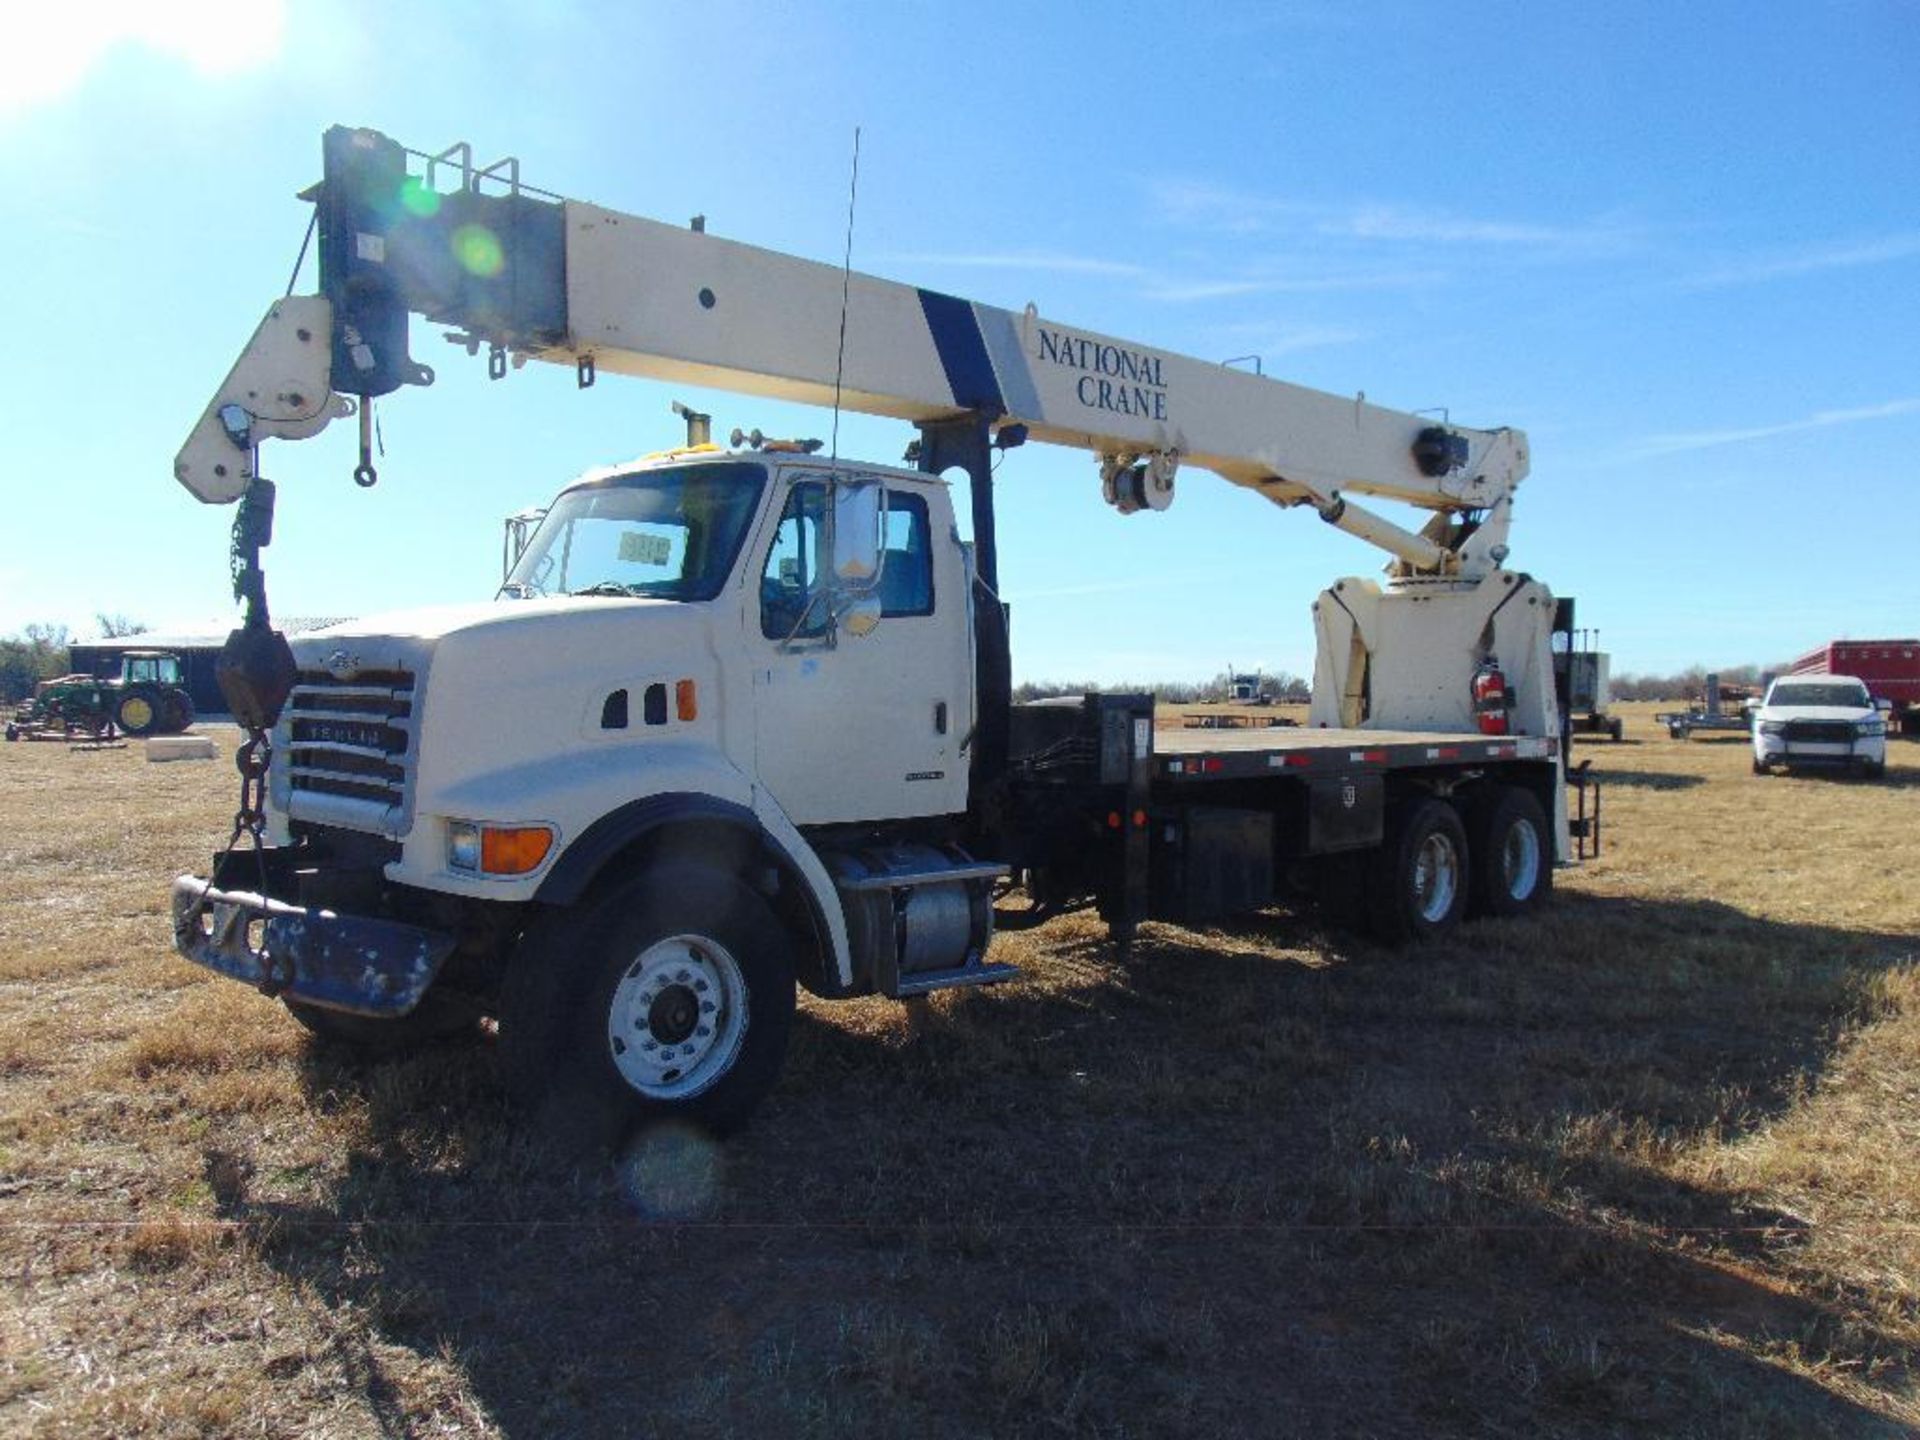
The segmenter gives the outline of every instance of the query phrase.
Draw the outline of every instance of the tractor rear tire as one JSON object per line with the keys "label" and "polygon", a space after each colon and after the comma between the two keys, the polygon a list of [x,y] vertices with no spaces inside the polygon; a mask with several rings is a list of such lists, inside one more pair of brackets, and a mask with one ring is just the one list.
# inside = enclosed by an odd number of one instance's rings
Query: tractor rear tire
{"label": "tractor rear tire", "polygon": [[163,734],[181,734],[190,728],[196,717],[195,706],[185,691],[169,689],[163,695],[165,721],[163,727]]}
{"label": "tractor rear tire", "polygon": [[136,685],[123,692],[113,704],[112,718],[122,732],[131,737],[140,738],[156,732],[164,723],[166,712],[165,702],[160,692],[148,685]]}

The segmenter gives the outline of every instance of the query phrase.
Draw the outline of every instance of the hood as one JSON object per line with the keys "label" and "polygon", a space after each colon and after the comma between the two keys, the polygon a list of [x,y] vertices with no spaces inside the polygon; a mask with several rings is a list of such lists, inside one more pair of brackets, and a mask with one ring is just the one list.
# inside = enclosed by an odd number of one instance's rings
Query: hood
{"label": "hood", "polygon": [[396,610],[345,621],[293,637],[296,650],[304,642],[327,647],[358,638],[436,641],[451,634],[560,615],[579,616],[603,612],[623,612],[679,606],[679,602],[643,598],[554,596],[535,599],[503,599]]}
{"label": "hood", "polygon": [[1763,721],[1805,720],[1855,722],[1878,717],[1878,712],[1871,708],[1852,706],[1813,705],[1773,705],[1763,707],[1758,714]]}

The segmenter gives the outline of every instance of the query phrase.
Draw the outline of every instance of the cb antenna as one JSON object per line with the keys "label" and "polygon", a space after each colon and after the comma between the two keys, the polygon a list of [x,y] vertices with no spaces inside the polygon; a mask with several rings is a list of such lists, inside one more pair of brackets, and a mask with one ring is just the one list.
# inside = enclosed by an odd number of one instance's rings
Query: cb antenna
{"label": "cb antenna", "polygon": [[839,426],[850,289],[851,255],[857,199],[861,129],[856,125],[854,133],[845,245],[843,260],[843,283],[835,377],[830,454],[831,463],[837,467]]}

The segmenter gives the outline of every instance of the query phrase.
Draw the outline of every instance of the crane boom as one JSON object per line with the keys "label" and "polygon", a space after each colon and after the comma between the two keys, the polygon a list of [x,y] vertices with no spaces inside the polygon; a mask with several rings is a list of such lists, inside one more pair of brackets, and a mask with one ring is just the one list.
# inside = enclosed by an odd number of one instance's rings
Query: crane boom
{"label": "crane boom", "polygon": [[[407,353],[410,314],[457,328],[474,350],[486,345],[495,375],[523,357],[573,365],[586,385],[601,371],[721,388],[927,423],[971,415],[1098,456],[1104,497],[1123,511],[1167,508],[1179,468],[1197,465],[1284,506],[1302,505],[1398,557],[1403,572],[1473,578],[1503,560],[1510,496],[1527,472],[1527,442],[1519,430],[1463,428],[1057,323],[1029,307],[1020,313],[763,249],[536,191],[519,183],[517,161],[476,169],[465,145],[428,157],[374,132],[337,127],[326,133],[324,179],[315,190],[324,311],[302,296],[277,305],[181,452],[175,475],[208,503],[237,500],[252,477],[251,450],[263,438],[300,438],[354,407],[377,397],[433,377]],[[1436,514],[1419,535],[1353,504],[1350,494],[1384,497]],[[443,194],[436,181],[457,167],[458,185]]]}

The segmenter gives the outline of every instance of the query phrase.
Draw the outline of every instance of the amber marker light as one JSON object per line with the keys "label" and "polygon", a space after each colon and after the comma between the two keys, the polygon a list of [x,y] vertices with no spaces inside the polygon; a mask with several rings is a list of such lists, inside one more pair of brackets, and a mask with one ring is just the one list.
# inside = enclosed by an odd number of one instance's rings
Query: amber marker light
{"label": "amber marker light", "polygon": [[680,722],[693,722],[697,717],[697,691],[695,682],[691,679],[680,679],[675,685],[676,714]]}
{"label": "amber marker light", "polygon": [[552,830],[545,826],[485,826],[482,831],[481,866],[483,873],[498,875],[522,875],[537,869],[547,856],[553,840]]}

